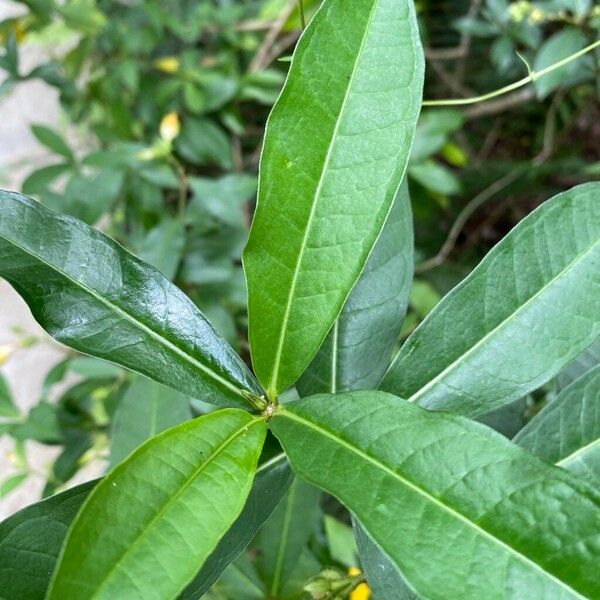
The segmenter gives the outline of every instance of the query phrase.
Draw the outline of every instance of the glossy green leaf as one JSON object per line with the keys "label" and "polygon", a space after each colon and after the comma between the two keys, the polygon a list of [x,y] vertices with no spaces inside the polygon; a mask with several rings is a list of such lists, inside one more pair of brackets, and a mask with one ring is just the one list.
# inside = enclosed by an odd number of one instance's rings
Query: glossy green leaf
{"label": "glossy green leaf", "polygon": [[61,547],[70,524],[83,502],[96,482],[91,482],[82,485],[40,502],[27,507],[0,523],[0,597],[4,600],[43,600]]}
{"label": "glossy green leaf", "polygon": [[600,337],[592,345],[587,348],[572,362],[561,371],[555,379],[558,391],[562,390],[594,367],[600,364]]}
{"label": "glossy green leaf", "polygon": [[423,77],[423,58],[412,0],[326,0],[298,42],[285,87],[269,118],[261,161],[258,203],[244,259],[249,291],[249,335],[255,372],[272,398],[295,382],[315,355],[332,326],[363,267],[384,224],[403,177],[420,108]]}
{"label": "glossy green leaf", "polygon": [[599,365],[568,386],[546,407],[528,423],[514,439],[516,443],[543,459],[575,472],[592,484],[600,489],[600,367]]}
{"label": "glossy green leaf", "polygon": [[294,570],[304,550],[311,535],[315,532],[321,513],[319,502],[321,495],[320,490],[296,478],[292,483],[288,492],[260,531],[258,539],[258,547],[261,553],[259,564],[259,568],[268,593],[267,597],[278,598]]}
{"label": "glossy green leaf", "polygon": [[244,509],[238,518],[220,542],[213,554],[207,559],[199,573],[180,596],[180,600],[197,600],[209,589],[228,565],[244,550],[284,496],[293,480],[293,476],[285,456],[282,452],[258,467],[253,485]]}
{"label": "glossy green leaf", "polygon": [[166,431],[147,442],[116,468],[93,490],[71,527],[48,593],[48,600],[122,597],[163,600],[175,597],[190,581],[241,512],[251,487],[266,428],[263,420],[236,409],[226,409],[190,421]]}
{"label": "glossy green leaf", "polygon": [[259,388],[244,363],[215,331],[192,302],[155,269],[145,264],[101,233],[77,220],[54,213],[29,198],[14,193],[0,192],[0,274],[24,297],[36,319],[53,337],[79,351],[109,360],[138,372],[196,398],[218,405],[248,406],[241,390],[245,388],[260,394]]}
{"label": "glossy green leaf", "polygon": [[[5,600],[43,600],[61,548],[69,527],[87,496],[98,482],[94,481],[69,490],[42,502],[29,506],[0,524],[0,580],[3,584],[1,597]],[[181,596],[179,600],[197,600],[207,591],[225,568],[246,546],[286,492],[292,480],[292,474],[284,455],[280,454],[258,467],[251,491],[243,511]]]}
{"label": "glossy green leaf", "polygon": [[380,387],[429,409],[446,410],[472,416],[488,412],[526,395],[552,378],[600,335],[600,296],[597,292],[600,284],[600,183],[592,183],[576,187],[548,201],[522,221],[487,255],[474,272],[443,299],[404,344]]}
{"label": "glossy green leaf", "polygon": [[190,399],[183,394],[140,376],[133,381],[125,394],[115,412],[111,426],[110,465],[114,466],[125,458],[142,443],[148,439],[169,428],[179,424],[191,418]]}
{"label": "glossy green leaf", "polygon": [[282,443],[294,470],[303,478],[337,497],[355,514],[370,535],[395,564],[418,594],[432,599],[593,598],[600,595],[600,581],[597,568],[600,548],[593,540],[600,530],[600,495],[574,475],[545,463],[485,426],[451,414],[425,411],[416,405],[386,393],[372,391],[333,395],[320,395],[284,406],[271,419],[272,429]]}
{"label": "glossy green leaf", "polygon": [[338,319],[315,358],[297,383],[297,388],[302,397],[323,392],[347,391],[353,389],[370,389],[377,386],[390,363],[393,349],[398,339],[407,307],[411,286],[414,262],[414,241],[410,201],[407,185],[403,184],[381,235],[377,241],[360,278],[350,294]]}

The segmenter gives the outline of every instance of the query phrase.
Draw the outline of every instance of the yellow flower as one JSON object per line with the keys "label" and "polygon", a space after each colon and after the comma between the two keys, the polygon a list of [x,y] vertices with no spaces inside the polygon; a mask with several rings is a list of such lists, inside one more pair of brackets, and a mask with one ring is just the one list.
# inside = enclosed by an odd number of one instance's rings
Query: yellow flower
{"label": "yellow flower", "polygon": [[179,135],[181,127],[180,126],[180,122],[178,114],[175,112],[170,112],[163,117],[160,124],[160,137],[166,141],[171,142]]}
{"label": "yellow flower", "polygon": [[[369,600],[371,596],[371,592],[370,589],[366,583],[361,583],[350,593],[349,600]],[[348,572],[351,577],[355,577],[361,575],[361,570],[355,567],[351,567]]]}
{"label": "yellow flower", "polygon": [[179,69],[180,64],[178,59],[175,57],[164,57],[154,61],[154,67],[158,70],[167,73],[171,74],[176,73]]}

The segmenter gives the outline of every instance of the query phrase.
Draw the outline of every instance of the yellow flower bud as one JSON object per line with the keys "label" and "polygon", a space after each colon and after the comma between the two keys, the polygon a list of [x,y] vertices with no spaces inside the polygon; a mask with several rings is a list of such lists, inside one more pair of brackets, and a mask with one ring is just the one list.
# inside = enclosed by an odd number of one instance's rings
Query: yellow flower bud
{"label": "yellow flower bud", "polygon": [[[349,600],[369,600],[371,596],[371,592],[370,589],[366,583],[361,583],[351,592],[349,596]],[[361,575],[361,570],[355,567],[351,567],[348,571],[348,573],[351,577],[355,577]]]}
{"label": "yellow flower bud", "polygon": [[179,118],[178,114],[174,112],[171,112],[164,116],[160,124],[160,135],[162,139],[166,141],[171,142],[179,135],[181,127]]}
{"label": "yellow flower bud", "polygon": [[176,73],[179,69],[180,64],[178,59],[175,57],[165,57],[158,59],[153,63],[155,68],[160,71],[171,74]]}

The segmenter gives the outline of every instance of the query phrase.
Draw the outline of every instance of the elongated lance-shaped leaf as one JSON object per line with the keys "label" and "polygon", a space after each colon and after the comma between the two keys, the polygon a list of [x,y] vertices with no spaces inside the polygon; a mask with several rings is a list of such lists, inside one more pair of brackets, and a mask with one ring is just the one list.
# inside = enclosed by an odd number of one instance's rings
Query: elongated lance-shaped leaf
{"label": "elongated lance-shaped leaf", "polygon": [[0,523],[0,599],[5,600],[43,600],[62,545],[70,525],[84,501],[97,482],[94,480],[27,507]]}
{"label": "elongated lance-shaped leaf", "polygon": [[259,568],[268,593],[268,598],[279,598],[282,591],[297,565],[311,535],[315,532],[321,513],[319,502],[321,495],[320,490],[296,478],[291,485],[287,494],[264,525],[259,534],[258,541],[258,547],[261,552]]}
{"label": "elongated lance-shaped leaf", "polygon": [[515,443],[529,450],[540,458],[577,473],[600,490],[600,364],[563,389],[561,393],[523,428],[514,439]]}
{"label": "elongated lance-shaped leaf", "polygon": [[591,598],[600,596],[600,581],[597,568],[600,557],[600,495],[577,476],[541,461],[489,428],[456,415],[426,411],[412,403],[386,393],[361,391],[345,394],[316,396],[283,406],[271,420],[271,428],[282,443],[293,469],[303,478],[337,497],[350,509],[419,595],[432,599]]}
{"label": "elongated lance-shaped leaf", "polygon": [[[392,350],[398,338],[407,308],[414,268],[414,239],[410,201],[406,180],[401,187],[381,235],[376,243],[363,272],[348,298],[340,315],[320,350],[296,385],[302,397],[324,392],[338,392],[377,387],[390,362]],[[361,557],[361,563],[375,596],[392,600],[392,589],[395,597],[404,599],[407,587],[397,569],[389,564],[389,559],[360,527],[359,523],[353,523]]]}
{"label": "elongated lance-shaped leaf", "polygon": [[407,183],[403,182],[381,235],[376,243],[363,272],[348,298],[341,313],[318,353],[296,385],[301,396],[327,392],[347,391],[357,389],[373,389],[378,385],[389,365],[393,348],[398,339],[408,304],[414,267],[414,240],[410,200]]}
{"label": "elongated lance-shaped leaf", "polygon": [[[92,481],[25,508],[0,524],[0,576],[3,600],[43,600],[69,527],[80,509],[82,504],[98,481]],[[209,589],[229,563],[243,551],[286,492],[293,477],[284,454],[279,454],[258,467],[251,491],[243,511],[212,553],[194,579],[180,596],[181,600],[197,600]]]}
{"label": "elongated lance-shaped leaf", "polygon": [[192,396],[217,405],[249,407],[241,390],[247,389],[259,395],[261,390],[241,359],[215,331],[191,300],[154,268],[144,263],[98,231],[73,218],[51,211],[29,198],[14,193],[0,192],[0,276],[9,281],[27,302],[35,318],[54,338],[79,351],[115,362]]}
{"label": "elongated lance-shaped leaf", "polygon": [[424,66],[412,0],[326,0],[299,41],[291,66],[287,83],[268,120],[261,162],[258,203],[244,259],[249,295],[249,335],[255,372],[271,398],[294,383],[315,356],[360,274],[387,217],[405,172],[421,102]]}
{"label": "elongated lance-shaped leaf", "polygon": [[243,511],[212,554],[207,560],[198,574],[181,595],[179,600],[196,600],[206,593],[228,565],[239,556],[251,541],[259,529],[278,505],[289,488],[293,480],[293,475],[285,456],[282,452],[261,465],[257,470],[253,486]]}
{"label": "elongated lance-shaped leaf", "polygon": [[129,458],[114,469],[92,492],[71,527],[50,586],[47,600],[62,600],[68,598],[106,600],[121,597],[130,599],[163,600],[176,597],[192,579],[239,515],[250,491],[266,430],[265,421],[238,409],[224,409],[169,429],[140,446]]}
{"label": "elongated lance-shaped leaf", "polygon": [[600,335],[600,182],[576,187],[549,200],[525,219],[489,253],[469,277],[445,297],[405,343],[380,387],[430,409],[446,410],[472,416],[488,412],[522,397],[551,379]]}
{"label": "elongated lance-shaped leaf", "polygon": [[559,392],[596,366],[600,364],[600,337],[594,343],[587,348],[572,362],[561,371],[556,378],[556,385]]}

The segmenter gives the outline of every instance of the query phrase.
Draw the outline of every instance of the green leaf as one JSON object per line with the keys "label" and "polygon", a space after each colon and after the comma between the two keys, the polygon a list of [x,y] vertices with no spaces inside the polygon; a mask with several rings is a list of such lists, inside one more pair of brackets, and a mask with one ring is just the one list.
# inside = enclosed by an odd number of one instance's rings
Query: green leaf
{"label": "green leaf", "polygon": [[257,208],[244,258],[249,294],[249,335],[255,372],[271,398],[294,383],[315,355],[340,312],[347,297],[358,278],[389,213],[406,168],[421,102],[423,75],[423,59],[413,4],[411,0],[326,0],[298,43],[285,87],[269,118],[262,154]]}
{"label": "green leaf", "polygon": [[68,2],[54,7],[64,19],[66,24],[70,27],[78,31],[92,35],[96,33],[103,28],[106,23],[106,18],[102,12],[97,9],[95,0],[71,0]]}
{"label": "green leaf", "polygon": [[462,126],[464,119],[461,112],[453,109],[431,109],[424,112],[420,115],[419,121],[416,129],[414,143],[411,152],[411,164],[420,162],[441,150],[448,140],[449,136]]}
{"label": "green leaf", "polygon": [[600,364],[600,338],[585,350],[572,362],[560,372],[556,379],[556,384],[559,392],[560,391],[586,373],[595,366]]}
{"label": "green leaf", "polygon": [[448,168],[432,160],[427,160],[423,162],[409,167],[408,175],[428,190],[438,194],[447,195],[458,194],[461,190],[460,182],[456,175]]}
{"label": "green leaf", "polygon": [[136,247],[136,253],[141,259],[155,267],[170,280],[174,279],[183,254],[185,243],[185,229],[183,224],[179,219],[163,218],[156,227],[151,230],[147,234]]}
{"label": "green leaf", "polygon": [[241,512],[251,487],[266,428],[263,420],[236,409],[225,409],[185,423],[166,431],[147,442],[116,468],[93,490],[71,527],[48,593],[48,600],[123,597],[161,600],[175,597],[190,581]]}
{"label": "green leaf", "polygon": [[523,397],[552,378],[600,335],[600,298],[597,291],[600,280],[600,184],[594,183],[576,187],[548,201],[526,218],[493,249],[467,278],[443,299],[405,343],[383,381],[381,388],[431,409],[451,411],[473,416],[485,413]]}
{"label": "green leaf", "polygon": [[353,522],[356,541],[358,548],[362,568],[375,600],[416,600],[417,597],[406,582],[394,563],[381,549],[377,544],[366,532],[355,518]]}
{"label": "green leaf", "polygon": [[118,366],[100,359],[86,356],[78,356],[68,359],[66,366],[68,370],[87,379],[107,379],[119,377],[123,372]]}
{"label": "green leaf", "polygon": [[242,174],[230,174],[218,179],[211,179],[196,177],[192,177],[189,181],[193,196],[192,201],[187,211],[187,217],[192,223],[203,222],[207,214],[233,227],[240,227],[245,226],[244,214],[242,206],[247,201],[256,193],[256,178],[250,175]]}
{"label": "green leaf", "polygon": [[190,399],[182,394],[143,377],[139,376],[132,383],[124,396],[115,413],[112,421],[110,461],[111,466],[118,464],[143,442],[169,428],[191,419]]}
{"label": "green leaf", "polygon": [[[533,67],[535,71],[539,71],[554,64],[584,48],[589,42],[585,33],[580,28],[572,27],[567,27],[550,36],[538,50]],[[538,97],[543,99],[557,88],[567,88],[592,78],[594,74],[592,56],[585,56],[538,79],[534,83]]]}
{"label": "green leaf", "polygon": [[266,597],[265,593],[264,584],[260,579],[253,565],[247,557],[241,556],[225,570],[222,576],[205,598],[209,600],[262,600]]}
{"label": "green leaf", "polygon": [[60,164],[49,165],[35,171],[28,176],[23,183],[21,188],[24,194],[33,195],[40,195],[46,192],[49,186],[60,176],[68,172],[72,167],[72,165],[65,163],[58,163]]}
{"label": "green leaf", "polygon": [[316,393],[355,389],[370,389],[377,386],[390,363],[393,349],[398,339],[407,307],[413,273],[414,255],[412,216],[407,185],[403,184],[382,233],[375,246],[357,283],[350,294],[338,319],[315,358],[297,383],[297,388],[301,396],[308,396]]}
{"label": "green leaf", "polygon": [[41,401],[31,408],[24,422],[14,425],[11,430],[11,435],[18,441],[33,440],[48,444],[58,444],[64,441],[63,436],[58,423],[55,406],[45,401]]}
{"label": "green leaf", "polygon": [[[45,501],[29,506],[0,524],[0,579],[3,583],[2,598],[6,600],[43,600],[69,525],[73,521],[83,502],[98,481],[93,481],[59,494]],[[181,596],[181,600],[196,600],[206,592],[225,568],[246,546],[283,496],[293,478],[284,454],[280,454],[258,467],[251,491],[243,511],[194,579]]]}
{"label": "green leaf", "polygon": [[55,153],[64,157],[70,161],[73,161],[73,154],[69,146],[57,132],[50,128],[40,124],[32,125],[31,130],[39,142]]}
{"label": "green leaf", "polygon": [[465,600],[487,598],[592,598],[600,595],[600,581],[597,575],[600,546],[589,541],[600,525],[600,495],[576,476],[545,463],[485,426],[451,414],[431,412],[389,394],[373,391],[333,395],[320,395],[282,406],[271,421],[272,429],[282,443],[293,469],[304,479],[334,495],[347,506],[420,595],[433,599],[460,598]]}
{"label": "green leaf", "polygon": [[242,388],[260,394],[260,390],[242,360],[219,336],[192,302],[155,269],[145,264],[98,231],[74,219],[53,213],[29,198],[17,194],[0,192],[0,275],[9,281],[27,302],[35,318],[53,337],[79,351],[102,358],[129,368],[191,396],[218,405],[247,406]]}
{"label": "green leaf", "polygon": [[44,600],[48,584],[69,525],[86,497],[97,482],[89,482],[38,503],[29,506],[18,512],[0,524],[0,580],[2,584],[1,596],[3,600]]}
{"label": "green leaf", "polygon": [[259,568],[268,591],[267,597],[278,598],[283,588],[288,581],[304,550],[311,535],[315,533],[321,514],[319,502],[321,497],[320,490],[298,479],[294,479],[288,492],[260,531],[258,539],[258,547],[261,552]]}
{"label": "green leaf", "polygon": [[30,474],[26,473],[17,473],[10,476],[0,482],[0,499],[14,491],[17,487],[21,485],[28,476]]}
{"label": "green leaf", "polygon": [[233,165],[232,160],[230,143],[227,136],[220,127],[211,121],[204,119],[187,119],[183,124],[181,132],[175,141],[176,149],[181,156],[193,164],[200,165],[210,164],[219,166],[224,169],[231,169]]}
{"label": "green leaf", "polygon": [[5,378],[0,373],[0,417],[20,417],[20,413],[14,403],[10,389]]}
{"label": "green leaf", "polygon": [[324,528],[327,541],[327,545],[332,559],[336,562],[348,568],[357,566],[357,549],[353,532],[350,526],[329,515],[325,515],[324,520]]}
{"label": "green leaf", "polygon": [[282,452],[258,467],[253,485],[244,509],[238,518],[220,542],[216,549],[206,561],[198,574],[181,595],[179,600],[196,600],[206,593],[224,570],[247,546],[284,496],[292,481],[293,476],[284,454]]}
{"label": "green leaf", "polygon": [[527,449],[544,460],[575,472],[596,487],[600,489],[600,367],[599,365],[562,390],[559,395],[521,430],[514,439],[515,443]]}
{"label": "green leaf", "polygon": [[143,179],[157,187],[175,190],[179,188],[179,180],[173,168],[166,164],[156,164],[154,163],[137,171],[142,178]]}

